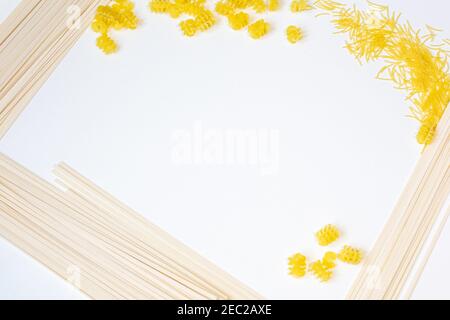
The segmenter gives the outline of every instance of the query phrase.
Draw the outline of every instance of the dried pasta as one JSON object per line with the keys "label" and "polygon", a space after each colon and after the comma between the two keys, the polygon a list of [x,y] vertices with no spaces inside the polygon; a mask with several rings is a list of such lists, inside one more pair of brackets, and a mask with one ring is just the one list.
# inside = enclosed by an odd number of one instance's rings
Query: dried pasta
{"label": "dried pasta", "polygon": [[292,26],[288,26],[286,30],[286,35],[287,39],[290,43],[294,44],[301,40],[303,38],[303,34],[302,30],[298,27],[291,25]]}
{"label": "dried pasta", "polygon": [[259,39],[266,35],[269,31],[270,27],[268,23],[265,20],[261,19],[254,23],[250,25],[249,24],[248,30],[250,37],[254,39]]}
{"label": "dried pasta", "polygon": [[306,272],[306,257],[299,253],[297,253],[288,258],[289,274],[294,277],[301,277],[305,276]]}
{"label": "dried pasta", "polygon": [[315,233],[316,237],[316,238],[320,246],[326,246],[337,240],[339,238],[340,234],[339,230],[334,225],[328,224]]}
{"label": "dried pasta", "polygon": [[359,249],[347,245],[342,248],[342,249],[338,254],[337,256],[341,261],[349,264],[353,264],[355,265],[360,263],[362,259],[362,251]]}

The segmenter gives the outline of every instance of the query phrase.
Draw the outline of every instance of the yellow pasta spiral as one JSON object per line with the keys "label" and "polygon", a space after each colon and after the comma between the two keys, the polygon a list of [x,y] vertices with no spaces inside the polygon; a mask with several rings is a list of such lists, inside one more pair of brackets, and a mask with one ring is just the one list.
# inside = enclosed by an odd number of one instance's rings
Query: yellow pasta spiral
{"label": "yellow pasta spiral", "polygon": [[253,0],[253,2],[252,7],[254,11],[258,13],[262,13],[266,11],[267,10],[267,6],[264,0]]}
{"label": "yellow pasta spiral", "polygon": [[416,136],[416,139],[419,144],[425,145],[429,145],[432,141],[435,134],[436,129],[436,125],[435,122],[428,121],[424,120],[426,121],[423,121],[420,127]]}
{"label": "yellow pasta spiral", "polygon": [[303,37],[303,33],[301,29],[295,26],[291,25],[292,26],[288,26],[286,30],[286,35],[287,39],[290,43],[294,44],[301,40]]}
{"label": "yellow pasta spiral", "polygon": [[310,264],[310,272],[312,272],[316,278],[317,278],[322,282],[327,282],[332,276],[332,272],[327,268],[326,268],[320,260],[319,260]]}
{"label": "yellow pasta spiral", "polygon": [[321,229],[317,232],[316,233],[316,238],[319,244],[319,245],[324,246],[328,245],[338,239],[340,234],[338,228],[330,224],[328,224]]}
{"label": "yellow pasta spiral", "polygon": [[295,12],[293,13],[305,11],[313,9],[313,8],[308,2],[308,0],[293,0],[290,6],[291,12]]}
{"label": "yellow pasta spiral", "polygon": [[215,10],[219,15],[225,16],[229,16],[229,15],[234,13],[235,9],[232,5],[228,3],[223,1],[220,1],[216,3]]}
{"label": "yellow pasta spiral", "polygon": [[209,29],[214,25],[216,21],[214,15],[208,10],[204,10],[204,11],[198,14],[195,18],[195,22],[197,26],[197,29],[201,31],[205,31]]}
{"label": "yellow pasta spiral", "polygon": [[333,269],[336,265],[337,254],[334,252],[333,252],[330,251],[325,253],[321,261],[323,266],[327,269]]}
{"label": "yellow pasta spiral", "polygon": [[184,21],[180,21],[179,26],[182,32],[185,36],[191,37],[195,35],[198,30],[197,28],[197,24],[194,19],[188,19]]}
{"label": "yellow pasta spiral", "polygon": [[363,255],[361,250],[350,246],[345,245],[343,248],[338,254],[338,258],[342,261],[349,264],[355,264],[355,265],[360,263]]}
{"label": "yellow pasta spiral", "polygon": [[174,3],[171,3],[169,7],[167,12],[171,17],[175,19],[180,17],[183,12],[183,5],[178,4]]}
{"label": "yellow pasta spiral", "polygon": [[233,8],[238,9],[245,9],[249,7],[252,3],[252,1],[256,1],[254,0],[228,0],[228,2]]}
{"label": "yellow pasta spiral", "polygon": [[168,13],[170,6],[171,8],[171,4],[169,1],[165,0],[153,0],[149,2],[149,10],[155,13]]}
{"label": "yellow pasta spiral", "polygon": [[102,34],[101,36],[97,38],[97,47],[101,49],[105,54],[109,54],[113,53],[117,51],[117,45],[114,40],[110,38],[107,34]]}
{"label": "yellow pasta spiral", "polygon": [[289,274],[294,277],[303,277],[306,273],[306,257],[299,253],[297,253],[288,258]]}
{"label": "yellow pasta spiral", "polygon": [[279,0],[269,0],[268,3],[267,8],[268,6],[269,11],[277,11],[279,9],[280,5]]}
{"label": "yellow pasta spiral", "polygon": [[249,16],[247,13],[243,12],[239,12],[239,13],[229,15],[228,18],[228,22],[230,26],[233,30],[240,30],[244,28],[248,25],[249,21]]}
{"label": "yellow pasta spiral", "polygon": [[269,24],[263,19],[260,19],[254,23],[250,25],[249,24],[248,31],[250,36],[254,39],[258,39],[262,37],[268,33],[270,28]]}

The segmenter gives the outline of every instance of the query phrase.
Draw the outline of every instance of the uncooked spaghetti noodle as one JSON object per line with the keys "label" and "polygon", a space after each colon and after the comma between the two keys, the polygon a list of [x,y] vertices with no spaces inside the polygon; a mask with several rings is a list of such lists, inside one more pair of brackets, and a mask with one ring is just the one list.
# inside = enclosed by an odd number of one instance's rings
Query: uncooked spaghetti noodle
{"label": "uncooked spaghetti noodle", "polygon": [[[364,265],[348,294],[348,299],[396,299],[401,298],[408,279],[413,278],[413,287],[406,296],[410,295],[423,267],[419,268],[419,273],[414,274],[413,268],[426,242],[431,235],[431,231],[450,193],[450,110],[447,109],[439,124],[434,143],[427,147],[422,155],[416,168],[383,230],[376,242],[374,247],[365,259]],[[436,241],[433,240],[426,255],[430,255]],[[446,219],[441,222],[441,229]]]}
{"label": "uncooked spaghetti noodle", "polygon": [[0,25],[0,138],[4,136],[7,131],[35,94],[45,82],[55,68],[65,55],[76,42],[83,32],[91,22],[97,6],[108,1],[104,0],[29,0],[21,2],[11,15]]}
{"label": "uncooked spaghetti noodle", "polygon": [[[65,164],[58,165],[55,169],[55,174],[65,190],[58,188],[35,175],[5,156],[0,154],[0,234],[15,245],[23,250],[62,277],[67,279],[90,297],[96,299],[256,299],[262,297],[241,283],[105,192]],[[74,282],[74,269],[76,278]]]}

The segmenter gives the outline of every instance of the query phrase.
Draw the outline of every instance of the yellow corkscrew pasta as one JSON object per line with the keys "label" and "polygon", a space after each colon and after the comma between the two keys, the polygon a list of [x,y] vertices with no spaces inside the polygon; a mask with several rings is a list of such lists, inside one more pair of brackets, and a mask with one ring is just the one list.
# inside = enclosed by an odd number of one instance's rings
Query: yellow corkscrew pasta
{"label": "yellow corkscrew pasta", "polygon": [[293,13],[300,12],[310,10],[314,9],[313,8],[308,2],[308,0],[293,0],[290,6],[291,12],[295,12]]}
{"label": "yellow corkscrew pasta", "polygon": [[224,1],[220,1],[216,3],[215,10],[219,15],[225,16],[229,16],[229,15],[234,13],[235,9],[233,6],[228,3]]}
{"label": "yellow corkscrew pasta", "polygon": [[183,5],[182,5],[175,3],[171,3],[169,7],[168,8],[167,12],[170,16],[172,18],[176,19],[180,17],[183,12]]}
{"label": "yellow corkscrew pasta", "polygon": [[233,8],[238,9],[245,9],[249,7],[255,0],[228,0],[228,2]]}
{"label": "yellow corkscrew pasta", "polygon": [[179,26],[182,32],[185,36],[191,37],[195,35],[198,30],[197,28],[197,24],[194,19],[188,19],[184,21],[180,21]]}
{"label": "yellow corkscrew pasta", "polygon": [[299,253],[297,253],[288,258],[289,274],[294,277],[303,277],[306,273],[306,257]]}
{"label": "yellow corkscrew pasta", "polygon": [[113,39],[111,39],[106,33],[104,34],[103,34],[97,38],[97,47],[101,49],[105,54],[111,54],[116,52],[117,50],[117,45]]}
{"label": "yellow corkscrew pasta", "polygon": [[303,33],[301,29],[295,26],[291,25],[292,26],[288,26],[286,30],[286,35],[287,39],[290,43],[294,44],[301,40],[303,37]]}
{"label": "yellow corkscrew pasta", "polygon": [[333,252],[330,251],[325,253],[321,261],[323,266],[327,269],[333,269],[336,265],[337,254],[334,252]]}
{"label": "yellow corkscrew pasta", "polygon": [[250,36],[254,39],[259,39],[268,33],[269,31],[270,26],[269,25],[264,19],[261,19],[252,24],[250,26],[249,24],[248,31]]}
{"label": "yellow corkscrew pasta", "polygon": [[197,29],[201,31],[205,31],[209,29],[214,25],[216,21],[214,15],[208,10],[204,10],[198,14],[195,18],[195,22],[197,26]]}
{"label": "yellow corkscrew pasta", "polygon": [[316,233],[316,238],[320,246],[326,246],[338,239],[340,235],[339,230],[334,226],[330,224],[328,224],[321,229],[317,232]]}
{"label": "yellow corkscrew pasta", "polygon": [[150,11],[156,13],[168,13],[170,6],[171,8],[171,4],[169,1],[165,0],[152,0],[151,2],[150,0],[149,7]]}
{"label": "yellow corkscrew pasta", "polygon": [[350,264],[355,264],[355,265],[360,263],[362,259],[362,251],[359,249],[349,246],[345,245],[342,250],[338,253],[338,258],[343,262]]}
{"label": "yellow corkscrew pasta", "polygon": [[264,0],[253,0],[252,5],[253,10],[257,13],[262,13],[266,11],[267,10],[267,6]]}
{"label": "yellow corkscrew pasta", "polygon": [[268,3],[267,8],[268,6],[269,11],[277,11],[279,9],[280,5],[279,0],[269,0]]}
{"label": "yellow corkscrew pasta", "polygon": [[310,272],[314,274],[314,276],[322,282],[327,282],[332,276],[332,272],[324,266],[322,262],[319,260],[312,263],[311,263],[309,268]]}
{"label": "yellow corkscrew pasta", "polygon": [[249,23],[249,16],[247,13],[243,12],[239,12],[239,13],[229,15],[228,18],[228,22],[230,26],[233,30],[240,30],[246,27]]}

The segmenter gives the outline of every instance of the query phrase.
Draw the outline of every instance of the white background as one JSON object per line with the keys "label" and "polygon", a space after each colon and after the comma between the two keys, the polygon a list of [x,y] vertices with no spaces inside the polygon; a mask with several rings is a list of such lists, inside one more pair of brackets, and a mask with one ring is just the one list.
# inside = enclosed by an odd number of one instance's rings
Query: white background
{"label": "white background", "polygon": [[[64,161],[229,272],[269,298],[310,299],[343,299],[359,268],[340,264],[331,283],[321,284],[311,277],[298,280],[287,276],[287,257],[298,250],[312,259],[319,259],[325,250],[314,242],[313,232],[325,224],[336,223],[345,234],[332,249],[337,250],[345,243],[369,250],[381,230],[419,157],[420,147],[414,142],[417,123],[406,117],[408,105],[404,100],[404,94],[393,89],[391,84],[373,79],[379,64],[361,66],[343,49],[344,37],[334,34],[327,17],[316,18],[313,12],[292,15],[285,0],[282,12],[266,16],[273,29],[265,39],[254,41],[244,32],[231,31],[222,18],[214,29],[191,39],[181,37],[175,20],[148,12],[145,0],[137,0],[138,13],[144,22],[138,30],[114,34],[121,47],[120,53],[106,57],[95,48],[95,33],[86,32],[34,99],[0,144],[0,150],[43,177],[52,180],[51,169],[54,164]],[[192,131],[198,121],[206,129],[278,130],[279,134],[279,171],[274,175],[261,175],[259,168],[251,165],[176,165],[171,158],[173,147],[172,134],[178,130]],[[0,238],[0,298],[84,298],[80,294],[19,250]],[[449,255],[450,233],[447,227],[415,293],[415,298],[450,298]],[[428,24],[448,30],[449,2],[444,0],[385,1],[417,27]],[[303,27],[307,37],[301,42],[292,46],[285,40],[284,29],[291,23]],[[8,0],[0,2],[0,19],[4,18],[19,1]]]}

